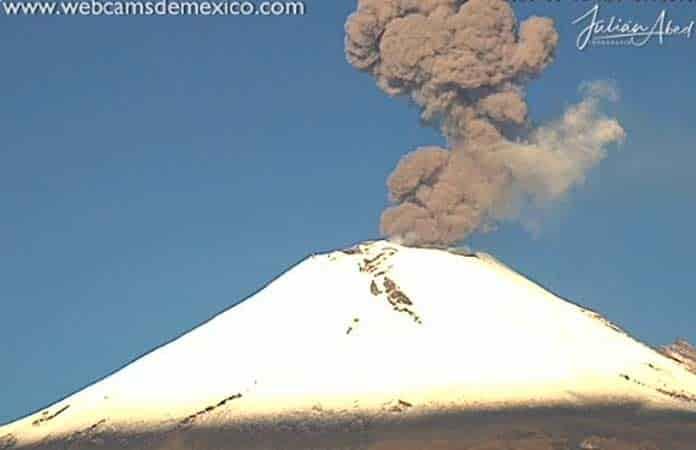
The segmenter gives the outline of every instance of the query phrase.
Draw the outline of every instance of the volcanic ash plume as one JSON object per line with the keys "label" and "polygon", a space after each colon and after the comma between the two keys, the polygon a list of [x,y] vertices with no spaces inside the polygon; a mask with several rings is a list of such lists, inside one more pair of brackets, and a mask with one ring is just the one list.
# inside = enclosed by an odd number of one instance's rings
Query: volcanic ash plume
{"label": "volcanic ash plume", "polygon": [[518,218],[524,205],[541,206],[562,196],[573,186],[583,181],[585,172],[604,158],[606,145],[622,140],[625,133],[616,120],[605,118],[599,111],[601,98],[617,99],[611,84],[599,83],[585,85],[583,102],[568,109],[564,116],[548,126],[532,129],[529,123],[524,87],[527,82],[541,73],[552,61],[558,38],[553,22],[548,18],[532,17],[518,25],[511,6],[503,0],[359,0],[358,8],[346,23],[346,55],[353,66],[374,76],[379,87],[391,96],[406,95],[421,108],[423,122],[439,126],[449,142],[450,148],[430,147],[421,148],[403,157],[387,182],[393,204],[382,214],[381,228],[384,235],[410,245],[443,246],[461,241],[474,231],[488,229],[497,221]]}

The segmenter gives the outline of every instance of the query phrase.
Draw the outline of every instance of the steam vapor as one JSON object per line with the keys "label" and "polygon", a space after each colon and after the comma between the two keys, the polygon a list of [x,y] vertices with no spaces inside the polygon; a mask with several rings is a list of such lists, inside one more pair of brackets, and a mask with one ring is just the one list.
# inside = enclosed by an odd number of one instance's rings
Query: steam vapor
{"label": "steam vapor", "polygon": [[551,19],[532,16],[519,25],[507,0],[359,0],[357,9],[346,22],[346,56],[353,66],[372,75],[380,88],[390,96],[407,96],[421,108],[421,118],[425,123],[438,126],[447,139],[449,148],[423,147],[405,156],[388,179],[391,206],[382,213],[381,230],[384,235],[408,245],[444,246],[461,241],[474,231],[487,231],[498,221],[518,219],[525,205],[540,207],[561,197],[584,179],[585,173],[605,157],[607,145],[624,139],[624,131],[616,120],[604,117],[600,111],[601,99],[617,100],[616,90],[610,84],[596,82],[583,86],[584,99],[551,124],[534,129],[530,125],[524,87],[552,62],[559,37]]}

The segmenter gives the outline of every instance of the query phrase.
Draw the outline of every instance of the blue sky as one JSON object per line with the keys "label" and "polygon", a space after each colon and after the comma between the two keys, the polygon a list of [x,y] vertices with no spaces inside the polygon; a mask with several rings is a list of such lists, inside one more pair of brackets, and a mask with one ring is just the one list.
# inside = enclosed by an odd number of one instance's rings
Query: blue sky
{"label": "blue sky", "polygon": [[[70,394],[245,298],[302,257],[378,236],[379,213],[386,203],[385,179],[402,154],[421,145],[443,143],[436,131],[418,126],[418,111],[403,100],[390,99],[376,88],[372,79],[351,69],[343,55],[343,22],[355,3],[311,0],[305,17],[0,18],[0,49],[2,53],[0,127],[0,423],[17,418]],[[578,87],[584,80],[615,79],[623,98],[612,109],[627,130],[627,142],[592,173],[584,186],[550,212],[539,236],[531,236],[515,224],[503,224],[497,233],[472,238],[470,245],[493,254],[560,295],[597,310],[652,345],[667,343],[680,336],[696,341],[693,262],[696,213],[693,184],[696,89],[693,84],[695,41],[679,38],[638,48],[590,48],[580,52],[574,45],[579,28],[570,22],[588,8],[588,3],[567,1],[516,4],[520,19],[535,14],[555,17],[562,38],[556,61],[529,89],[530,112],[539,123],[554,117],[579,98]],[[653,21],[661,6],[628,2],[602,11]],[[696,18],[696,9],[681,4],[667,9],[680,22]],[[230,351],[245,342],[229,342]]]}

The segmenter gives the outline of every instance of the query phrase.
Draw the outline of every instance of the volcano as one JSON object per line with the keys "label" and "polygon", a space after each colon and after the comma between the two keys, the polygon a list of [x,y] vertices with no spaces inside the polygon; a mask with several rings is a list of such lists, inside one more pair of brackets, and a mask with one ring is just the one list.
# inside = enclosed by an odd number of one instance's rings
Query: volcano
{"label": "volcano", "polygon": [[[309,256],[252,296],[177,339],[149,353],[106,378],[38,412],[0,428],[0,449],[53,448],[236,448],[430,448],[493,449],[496,442],[518,442],[516,449],[557,450],[584,448],[611,448],[649,441],[658,449],[692,449],[696,438],[696,376],[685,362],[641,343],[598,314],[554,295],[487,254],[404,247],[388,241],[374,241],[337,251]],[[679,436],[666,445],[659,442],[659,436]],[[611,420],[617,423],[614,438],[607,431]]]}

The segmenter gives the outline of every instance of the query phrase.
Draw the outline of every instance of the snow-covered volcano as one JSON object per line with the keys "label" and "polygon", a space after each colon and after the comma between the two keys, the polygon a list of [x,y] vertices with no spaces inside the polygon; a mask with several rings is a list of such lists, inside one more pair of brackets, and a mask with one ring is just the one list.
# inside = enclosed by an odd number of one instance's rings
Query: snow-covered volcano
{"label": "snow-covered volcano", "polygon": [[383,241],[360,244],[351,249],[310,256],[248,299],[103,380],[51,406],[0,429],[0,448],[5,449],[64,439],[86,437],[105,430],[122,433],[150,430],[168,431],[191,427],[276,421],[299,416],[329,421],[357,417],[387,420],[395,415],[413,417],[454,412],[540,406],[640,405],[645,409],[696,412],[696,375],[675,359],[669,358],[635,340],[597,314],[559,298],[485,254],[469,255],[441,250],[410,248]]}

